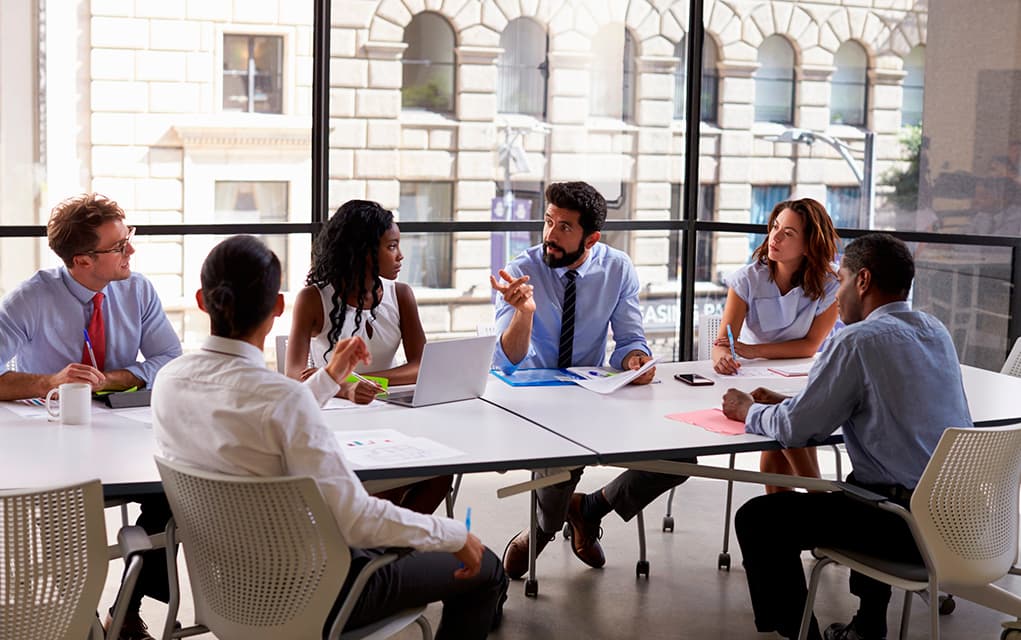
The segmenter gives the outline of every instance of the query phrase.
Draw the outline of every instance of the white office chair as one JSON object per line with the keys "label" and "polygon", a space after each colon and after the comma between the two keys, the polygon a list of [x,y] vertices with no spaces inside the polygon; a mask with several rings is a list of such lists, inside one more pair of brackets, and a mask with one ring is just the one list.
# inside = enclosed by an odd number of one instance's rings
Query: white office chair
{"label": "white office chair", "polygon": [[276,366],[278,373],[286,375],[286,349],[288,340],[288,336],[284,335],[277,335],[275,338]]}
{"label": "white office chair", "polygon": [[1021,377],[1021,336],[1015,342],[1012,349],[1005,362],[1000,373],[1017,377]]}
{"label": "white office chair", "polygon": [[[822,567],[834,562],[906,591],[899,638],[907,638],[912,592],[938,593],[940,589],[1016,617],[1021,617],[1021,598],[991,583],[1010,573],[1021,573],[1014,565],[1018,554],[1018,490],[1021,479],[1021,424],[1005,427],[963,429],[947,428],[921,477],[910,502],[910,512],[882,497],[855,487],[847,486],[848,495],[900,516],[907,522],[925,563],[920,565],[894,563],[853,551],[818,547],[814,552],[819,559],[813,569],[801,627],[800,640],[806,638]],[[939,606],[930,606],[930,639],[939,639]],[[1021,639],[1021,623],[1008,623],[1002,638]]]}
{"label": "white office chair", "polygon": [[[106,577],[110,556],[107,545],[102,488],[98,479],[78,484],[44,489],[0,491],[0,556],[6,576],[0,583],[0,640],[79,640],[86,638],[102,640],[104,633],[96,613]],[[149,549],[148,539],[140,528],[130,527],[130,531],[142,533],[133,539],[142,541],[142,547],[125,553],[130,567],[120,592],[128,594],[132,591],[141,567],[141,557],[135,552]],[[125,599],[118,596],[110,637],[117,638],[123,620]],[[125,529],[119,537],[124,546]]]}
{"label": "white office chair", "polygon": [[[350,569],[350,553],[313,479],[306,477],[263,478],[230,476],[202,471],[156,457],[156,462],[174,516],[167,527],[167,558],[171,592],[167,622],[161,638],[183,638],[208,630],[222,640],[267,640],[285,638],[292,640],[320,640],[329,614]],[[424,640],[431,640],[431,629],[421,607],[402,612],[367,627],[342,634],[342,630],[371,572],[399,558],[394,552],[370,561],[357,577],[330,629],[330,640],[362,638],[375,640],[388,637],[414,623],[420,626]],[[179,541],[184,549],[195,606],[195,627],[174,629],[180,600],[176,563],[176,548]]]}

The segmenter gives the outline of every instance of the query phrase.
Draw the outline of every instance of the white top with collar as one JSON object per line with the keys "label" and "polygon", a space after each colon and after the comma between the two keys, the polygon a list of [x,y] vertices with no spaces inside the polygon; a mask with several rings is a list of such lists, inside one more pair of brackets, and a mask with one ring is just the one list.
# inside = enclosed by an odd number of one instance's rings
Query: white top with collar
{"label": "white top with collar", "polygon": [[254,476],[310,476],[316,479],[327,505],[331,508],[345,542],[354,548],[409,547],[425,551],[459,551],[468,537],[464,524],[450,519],[419,514],[370,496],[344,458],[334,433],[325,425],[320,408],[340,388],[323,368],[302,384],[266,368],[261,350],[246,342],[213,336],[207,338],[201,350],[170,361],[158,374],[151,401],[154,433],[161,455],[169,459],[214,472]]}

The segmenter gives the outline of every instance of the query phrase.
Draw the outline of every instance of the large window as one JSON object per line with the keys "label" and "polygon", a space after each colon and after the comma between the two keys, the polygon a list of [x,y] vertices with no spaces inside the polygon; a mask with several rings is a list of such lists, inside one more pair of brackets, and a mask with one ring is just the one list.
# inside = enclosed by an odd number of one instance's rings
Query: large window
{"label": "large window", "polygon": [[[752,187],[752,200],[749,223],[754,224],[766,225],[773,208],[781,201],[788,200],[791,196],[791,187],[787,185],[757,185]],[[750,262],[751,254],[765,239],[768,234],[768,230],[764,233],[749,234],[748,258],[744,262]]]}
{"label": "large window", "polygon": [[862,219],[861,206],[861,188],[856,186],[844,186],[842,187],[827,187],[826,207],[834,226],[844,228],[867,228],[868,221]]}
{"label": "large window", "polygon": [[903,81],[902,90],[901,124],[907,126],[916,126],[921,124],[922,118],[924,91],[925,59],[925,48],[922,44],[913,48],[904,59],[904,70],[906,75]]}
{"label": "large window", "polygon": [[223,90],[222,109],[226,111],[239,111],[253,113],[268,113],[279,114],[283,112],[283,37],[277,36],[224,34],[223,39]]}
{"label": "large window", "polygon": [[[213,222],[231,224],[287,222],[288,218],[288,208],[289,186],[288,182],[224,181],[215,181],[215,197]],[[278,235],[271,236],[259,236],[280,259],[284,276],[284,288],[286,288],[289,259],[286,238]]]}
{"label": "large window", "polygon": [[633,119],[637,71],[635,61],[636,46],[630,33],[623,25],[615,24],[602,28],[593,40],[592,69],[590,75],[590,115],[617,118],[627,121]]}
{"label": "large window", "polygon": [[[707,36],[703,43],[700,103],[701,117],[702,122],[716,123],[717,118],[718,92],[718,73],[717,68],[718,56],[716,43]],[[674,101],[674,119],[684,119],[686,106],[685,97],[686,78],[687,37],[678,42],[675,48],[675,55],[679,60],[675,78]]]}
{"label": "large window", "polygon": [[763,40],[758,50],[758,69],[754,72],[755,91],[754,116],[756,121],[771,122],[786,124],[793,124],[794,106],[794,85],[795,75],[794,71],[795,57],[793,48],[784,36],[774,35]]}
{"label": "large window", "polygon": [[446,19],[436,13],[424,12],[415,16],[405,29],[404,41],[407,45],[403,61],[402,107],[408,109],[421,109],[441,113],[452,113],[454,109],[455,81],[454,48],[454,33]]}
{"label": "large window", "polygon": [[[448,288],[452,286],[452,247],[450,235],[444,234],[412,234],[402,233],[401,250],[404,256],[402,279],[410,284],[430,288]],[[402,182],[400,186],[400,198],[398,222],[413,221],[450,221],[453,217],[453,184],[446,182]]]}
{"label": "large window", "polygon": [[509,23],[501,36],[500,45],[503,51],[498,61],[498,82],[497,93],[498,111],[502,113],[518,113],[544,118],[546,109],[546,83],[548,75],[548,37],[542,27],[530,18],[518,18]]}
{"label": "large window", "polygon": [[866,122],[867,102],[867,55],[860,45],[854,42],[846,42],[837,51],[835,57],[835,70],[832,77],[831,93],[830,123],[864,126]]}
{"label": "large window", "polygon": [[[696,247],[695,276],[696,281],[715,281],[713,246],[712,242],[699,242]],[[683,277],[682,251],[680,251],[681,233],[676,231],[670,231],[669,238],[668,270],[667,277],[671,280],[677,280]],[[710,184],[699,184],[697,220],[713,220],[716,206],[716,185]],[[683,192],[683,184],[672,184],[671,189],[671,203],[670,207],[671,219],[680,221]]]}

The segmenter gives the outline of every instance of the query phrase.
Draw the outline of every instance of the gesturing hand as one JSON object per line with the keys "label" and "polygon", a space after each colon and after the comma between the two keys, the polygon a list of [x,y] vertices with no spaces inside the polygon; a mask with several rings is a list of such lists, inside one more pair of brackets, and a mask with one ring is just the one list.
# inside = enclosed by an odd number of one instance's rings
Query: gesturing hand
{"label": "gesturing hand", "polygon": [[533,286],[528,284],[529,276],[525,275],[518,278],[514,278],[502,268],[498,274],[506,284],[504,284],[491,274],[490,279],[492,288],[501,294],[505,302],[519,311],[530,313],[535,311],[536,305],[533,296]]}

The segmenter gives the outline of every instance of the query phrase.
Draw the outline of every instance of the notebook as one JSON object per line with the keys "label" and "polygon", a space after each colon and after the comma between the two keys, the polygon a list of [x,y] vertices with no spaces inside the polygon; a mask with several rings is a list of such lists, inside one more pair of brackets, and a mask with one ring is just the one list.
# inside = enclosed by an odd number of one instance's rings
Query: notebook
{"label": "notebook", "polygon": [[496,342],[498,336],[492,335],[426,343],[424,348],[415,387],[411,390],[390,393],[379,397],[385,402],[411,407],[417,407],[477,398],[484,392]]}

